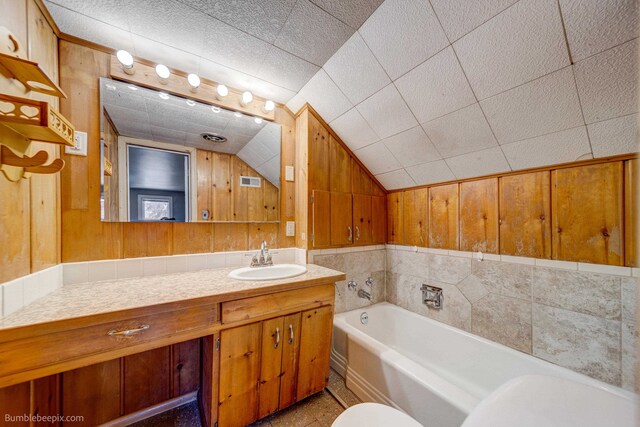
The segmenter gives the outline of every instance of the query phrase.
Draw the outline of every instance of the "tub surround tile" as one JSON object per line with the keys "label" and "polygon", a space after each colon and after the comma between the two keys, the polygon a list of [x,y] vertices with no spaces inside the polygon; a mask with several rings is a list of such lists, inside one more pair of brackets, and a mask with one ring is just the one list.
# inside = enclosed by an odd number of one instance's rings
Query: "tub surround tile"
{"label": "tub surround tile", "polygon": [[578,269],[578,263],[574,262],[554,260],[542,259],[535,259],[535,265],[541,267],[545,267],[577,271]]}
{"label": "tub surround tile", "polygon": [[525,265],[507,263],[483,260],[481,261],[473,259],[471,263],[472,268],[472,272],[490,292],[512,297],[525,299],[529,299],[531,295],[531,284],[533,267]]}
{"label": "tub surround tile", "polygon": [[622,320],[631,323],[636,322],[638,314],[638,304],[637,304],[640,291],[640,279],[635,277],[631,278],[625,278],[627,277],[621,279],[622,291]]}
{"label": "tub surround tile", "polygon": [[474,303],[471,308],[471,332],[515,349],[531,354],[532,350],[531,306],[530,302],[521,299],[490,293],[480,300]]}
{"label": "tub surround tile", "polygon": [[316,265],[320,265],[329,268],[339,271],[342,271],[346,273],[345,268],[346,264],[344,255],[339,255],[318,255],[314,256],[314,260],[313,260]]}
{"label": "tub surround tile", "polygon": [[585,314],[534,303],[533,308],[533,355],[548,361],[615,385],[621,385],[621,325],[619,321],[604,319]]}
{"label": "tub surround tile", "polygon": [[468,300],[456,286],[447,283],[434,281],[429,281],[429,285],[442,288],[444,297],[442,308],[438,309],[426,305],[422,303],[421,281],[413,281],[408,288],[407,296],[409,299],[408,304],[409,310],[460,329],[467,331],[471,331],[471,304]]}
{"label": "tub surround tile", "polygon": [[430,257],[430,274],[429,278],[432,280],[452,284],[457,284],[471,273],[471,259],[438,255],[432,254]]}
{"label": "tub surround tile", "polygon": [[429,258],[428,254],[419,252],[395,251],[387,251],[387,269],[390,271],[402,274],[406,274],[427,279],[429,271]]}
{"label": "tub surround tile", "polygon": [[627,276],[631,276],[631,268],[627,267],[614,266],[610,265],[595,264],[587,263],[578,263],[578,271],[606,274],[612,275]]}
{"label": "tub surround tile", "polygon": [[640,336],[639,331],[635,323],[631,322],[622,322],[621,341],[622,350],[621,363],[621,386],[626,389],[640,394],[640,366],[638,356],[638,352],[640,348]]}
{"label": "tub surround tile", "polygon": [[620,277],[592,273],[574,272],[553,269],[536,267],[533,282],[533,301],[538,303],[613,320],[619,320],[621,311],[620,289]]}
{"label": "tub surround tile", "polygon": [[349,252],[344,256],[346,273],[357,274],[369,272],[377,270],[384,269],[385,261],[385,251],[365,251],[361,252]]}
{"label": "tub surround tile", "polygon": [[478,277],[474,275],[470,275],[461,281],[457,286],[458,288],[471,304],[474,304],[489,294],[489,290],[482,282]]}
{"label": "tub surround tile", "polygon": [[[347,274],[347,281],[354,280],[357,284],[357,288],[354,290],[349,290],[345,283],[343,296],[344,304],[348,310],[351,310],[366,307],[381,302],[385,301],[385,273],[383,269],[379,271],[366,273],[361,273],[354,275]],[[372,300],[370,301],[364,298],[360,298],[356,293],[361,289],[372,294]],[[373,285],[370,287],[365,284],[365,282],[370,276],[373,280]]]}

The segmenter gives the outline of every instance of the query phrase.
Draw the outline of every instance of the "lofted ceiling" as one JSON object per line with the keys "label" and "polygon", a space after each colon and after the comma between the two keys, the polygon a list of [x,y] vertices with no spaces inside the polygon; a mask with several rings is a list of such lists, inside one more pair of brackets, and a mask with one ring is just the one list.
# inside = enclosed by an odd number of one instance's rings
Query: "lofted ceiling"
{"label": "lofted ceiling", "polygon": [[201,76],[283,102],[295,113],[308,101],[388,190],[508,171],[638,151],[638,0],[245,0],[51,0],[46,2],[61,31],[111,47],[128,49],[136,55],[190,72],[196,70]]}

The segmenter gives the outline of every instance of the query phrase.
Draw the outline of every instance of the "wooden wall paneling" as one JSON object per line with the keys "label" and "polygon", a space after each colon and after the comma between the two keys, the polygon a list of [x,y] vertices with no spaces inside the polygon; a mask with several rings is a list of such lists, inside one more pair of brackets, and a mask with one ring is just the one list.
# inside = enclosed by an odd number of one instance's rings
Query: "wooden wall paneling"
{"label": "wooden wall paneling", "polygon": [[445,185],[429,188],[429,247],[443,249],[448,249],[457,250],[459,247],[459,241],[458,237],[459,229],[459,188],[458,184]]}
{"label": "wooden wall paneling", "polygon": [[303,312],[301,318],[301,335],[300,340],[297,397],[298,401],[314,393],[322,390],[328,384],[333,316],[333,306],[325,306]]}
{"label": "wooden wall paneling", "polygon": [[[25,414],[30,414],[31,408],[31,382],[29,381],[6,387],[0,389],[0,414],[4,423],[6,415],[15,416],[21,416]],[[29,426],[28,422],[24,423],[15,423],[15,425],[22,426]],[[8,426],[14,423],[6,423]]]}
{"label": "wooden wall paneling", "polygon": [[379,186],[375,183],[372,180],[372,189],[371,193],[373,196],[377,196],[381,197],[382,196],[386,196],[386,193],[383,188]]}
{"label": "wooden wall paneling", "polygon": [[352,160],[350,156],[340,143],[332,136],[330,134],[329,141],[329,165],[330,187],[330,191],[335,192],[339,192],[350,193],[352,184],[351,177],[351,164]]}
{"label": "wooden wall paneling", "polygon": [[403,192],[403,216],[404,238],[404,245],[419,246],[424,247],[428,245],[428,231],[429,227],[428,208],[428,188],[412,190]]}
{"label": "wooden wall paneling", "polygon": [[260,249],[262,241],[266,241],[270,249],[279,247],[278,242],[278,224],[272,223],[258,223],[256,224],[248,224],[248,240],[247,249],[252,250]]}
{"label": "wooden wall paneling", "polygon": [[62,413],[84,417],[84,421],[74,423],[74,425],[87,426],[95,426],[117,418],[122,415],[121,410],[121,359],[116,359],[62,373]]}
{"label": "wooden wall paneling", "polygon": [[308,114],[308,168],[309,190],[319,190],[330,191],[329,172],[330,155],[329,152],[329,135],[328,131],[313,114]]}
{"label": "wooden wall paneling", "polygon": [[625,209],[625,265],[631,267],[638,267],[640,264],[638,249],[638,229],[640,217],[638,212],[640,207],[638,202],[639,198],[638,192],[640,176],[639,167],[639,159],[625,161],[625,175],[624,179],[625,191],[625,199],[624,203]]}
{"label": "wooden wall paneling", "polygon": [[0,254],[0,283],[29,274],[30,270],[30,205],[29,182],[25,180],[15,183],[9,181],[0,176],[0,193],[5,201],[10,199],[11,203],[0,203],[0,233],[3,243],[3,249]]}
{"label": "wooden wall paneling", "polygon": [[366,172],[360,166],[354,158],[351,158],[351,166],[352,188],[352,192],[355,194],[359,194],[372,195],[372,186],[376,186]]}
{"label": "wooden wall paneling", "polygon": [[[281,152],[280,189],[278,198],[280,223],[279,230],[279,243],[280,247],[296,247],[296,237],[294,236],[286,236],[286,221],[297,221],[296,214],[296,181],[285,181],[285,166],[294,166],[294,174],[296,169],[296,119],[284,108],[276,108],[276,120],[281,126]],[[308,197],[305,192],[304,198],[301,194],[300,196],[306,204]],[[296,235],[300,232],[299,224],[296,224]],[[270,216],[268,214],[268,220],[272,220]]]}
{"label": "wooden wall paneling", "polygon": [[327,191],[314,190],[312,194],[313,199],[312,208],[312,227],[310,231],[312,234],[312,248],[319,248],[331,246],[331,193]]}
{"label": "wooden wall paneling", "polygon": [[175,344],[171,346],[171,366],[172,370],[171,389],[171,397],[177,397],[195,391],[199,389],[201,367],[200,362],[201,339],[195,339]]}
{"label": "wooden wall paneling", "polygon": [[355,231],[353,225],[353,199],[351,193],[330,192],[330,214],[331,218],[330,222],[331,244],[335,246],[350,245],[354,243]]}
{"label": "wooden wall paneling", "polygon": [[371,244],[373,242],[372,235],[372,196],[357,194],[353,194],[353,210],[354,244],[361,245]]}
{"label": "wooden wall paneling", "polygon": [[279,407],[281,410],[291,405],[296,402],[298,362],[300,335],[301,313],[296,313],[285,316],[283,325],[284,329],[283,342],[280,390],[280,396]]}
{"label": "wooden wall paneling", "polygon": [[389,243],[400,244],[404,244],[404,238],[403,223],[404,215],[403,211],[404,207],[403,196],[403,192],[397,192],[395,193],[389,193],[387,197],[387,209],[388,215],[387,236],[387,240]]}
{"label": "wooden wall paneling", "polygon": [[216,342],[219,340],[219,334],[202,337],[201,342],[202,350],[199,398],[199,402],[201,418],[205,427],[213,427],[217,421],[219,399],[218,388],[220,353],[217,348]]}
{"label": "wooden wall paneling", "polygon": [[212,220],[214,216],[212,197],[213,187],[212,178],[212,172],[214,160],[212,159],[213,153],[203,150],[196,150],[196,157],[197,201],[196,214],[199,221],[203,221],[202,214],[203,211],[209,211],[210,216],[210,220]]}
{"label": "wooden wall paneling", "polygon": [[525,174],[507,176],[499,178],[500,189],[499,194],[500,201],[499,206],[500,253],[508,255],[539,258],[551,258],[551,193],[550,172],[544,171]]}
{"label": "wooden wall paneling", "polygon": [[[247,220],[253,222],[266,221],[265,201],[264,197],[265,193],[264,187],[269,183],[264,178],[260,180],[262,185],[258,188],[247,187]],[[258,177],[262,177],[255,170],[248,166],[247,167],[247,176]]]}
{"label": "wooden wall paneling", "polygon": [[498,210],[498,178],[492,178],[481,180],[464,182],[460,184],[460,250],[477,252],[478,251],[495,254],[499,253]]}
{"label": "wooden wall paneling", "polygon": [[248,249],[248,229],[249,224],[223,223],[213,223],[214,231],[214,252],[231,251],[239,251]]}
{"label": "wooden wall paneling", "polygon": [[387,225],[387,213],[386,206],[387,196],[371,196],[371,238],[373,243],[377,244],[386,243],[387,235],[386,227]]}
{"label": "wooden wall paneling", "polygon": [[624,264],[623,241],[624,236],[623,173],[623,162],[618,162],[555,170],[552,173],[552,211],[553,231],[552,235],[553,259],[614,265]]}
{"label": "wooden wall paneling", "polygon": [[[61,375],[52,375],[34,380],[32,386],[33,399],[31,412],[33,415],[48,416],[55,416],[61,413],[60,399],[61,383]],[[39,426],[51,426],[53,423],[43,422],[35,422],[34,425]],[[58,422],[52,425],[60,425]]]}
{"label": "wooden wall paneling", "polygon": [[240,186],[240,176],[247,175],[248,170],[247,165],[235,156],[231,156],[231,171],[230,175],[231,179],[232,209],[233,214],[232,219],[234,221],[248,221],[248,188]]}
{"label": "wooden wall paneling", "polygon": [[295,160],[295,192],[296,196],[295,203],[296,233],[296,247],[310,250],[313,246],[310,236],[313,232],[312,225],[308,222],[312,221],[312,214],[311,198],[313,189],[309,187],[308,175],[309,173],[309,138],[308,123],[310,114],[308,110],[304,110],[296,119],[296,137]]}
{"label": "wooden wall paneling", "polygon": [[[262,215],[264,221],[276,221],[280,220],[280,212],[279,189],[272,184],[268,181],[264,180],[263,200],[262,207],[264,211],[263,216]],[[280,221],[286,221],[285,219]]]}
{"label": "wooden wall paneling", "polygon": [[213,252],[213,247],[214,237],[213,233],[214,225],[207,223],[173,223],[172,238],[172,255],[185,254],[202,253]]}
{"label": "wooden wall paneling", "polygon": [[280,381],[283,348],[286,340],[286,336],[283,317],[273,318],[262,322],[261,351],[260,355],[261,363],[259,383],[259,395],[258,418],[263,418],[274,413],[279,409]]}
{"label": "wooden wall paneling", "polygon": [[233,220],[233,210],[231,178],[231,160],[232,156],[220,153],[211,153],[213,160],[211,174],[212,172],[211,207],[212,205],[211,219],[214,221],[228,221]]}
{"label": "wooden wall paneling", "polygon": [[243,427],[255,421],[258,415],[258,390],[260,374],[260,361],[261,323],[255,323],[244,326],[220,331],[220,369],[218,421],[220,426],[235,427]]}
{"label": "wooden wall paneling", "polygon": [[172,251],[172,238],[173,223],[155,223],[133,222],[131,223],[123,223],[124,233],[123,257],[128,258],[171,255]]}
{"label": "wooden wall paneling", "polygon": [[171,398],[171,384],[173,371],[171,367],[171,347],[167,346],[123,357],[123,371],[124,414],[129,414],[167,400]]}

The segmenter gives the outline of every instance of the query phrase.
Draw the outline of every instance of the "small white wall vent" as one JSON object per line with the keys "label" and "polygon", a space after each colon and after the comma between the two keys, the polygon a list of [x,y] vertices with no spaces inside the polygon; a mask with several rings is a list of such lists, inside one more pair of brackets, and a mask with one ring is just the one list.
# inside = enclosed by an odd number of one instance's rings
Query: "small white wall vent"
{"label": "small white wall vent", "polygon": [[261,178],[258,177],[240,176],[240,186],[243,187],[249,187],[260,188],[261,186]]}

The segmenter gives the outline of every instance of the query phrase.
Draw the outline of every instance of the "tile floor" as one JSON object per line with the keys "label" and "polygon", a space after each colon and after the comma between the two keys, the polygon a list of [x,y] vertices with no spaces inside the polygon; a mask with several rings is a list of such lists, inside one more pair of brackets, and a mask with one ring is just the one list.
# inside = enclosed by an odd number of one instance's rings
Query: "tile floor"
{"label": "tile floor", "polygon": [[[327,389],[267,418],[254,423],[249,427],[330,427],[339,414],[343,412],[346,407],[359,403],[358,399],[351,391],[347,389],[343,378],[338,375],[335,371],[331,370],[329,384]],[[197,402],[192,402],[135,424],[132,427],[200,427],[201,423]]]}

